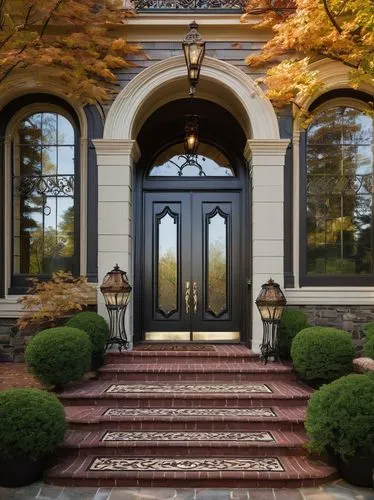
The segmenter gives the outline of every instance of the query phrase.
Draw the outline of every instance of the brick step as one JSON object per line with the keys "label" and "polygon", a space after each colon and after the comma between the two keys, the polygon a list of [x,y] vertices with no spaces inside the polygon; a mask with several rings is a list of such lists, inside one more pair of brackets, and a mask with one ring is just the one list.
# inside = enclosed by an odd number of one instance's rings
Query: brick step
{"label": "brick step", "polygon": [[168,364],[144,363],[108,364],[102,367],[99,371],[100,380],[108,380],[121,382],[138,381],[150,382],[157,381],[179,381],[214,382],[218,381],[235,382],[242,382],[263,380],[295,380],[296,376],[290,364],[273,363],[265,365],[258,361],[249,361],[245,363],[222,361],[220,363],[208,361],[206,364],[202,363],[181,364],[173,363]]}
{"label": "brick step", "polygon": [[67,406],[65,411],[70,430],[100,430],[104,428],[108,430],[158,430],[223,431],[277,430],[288,431],[304,430],[305,406],[289,408],[285,407],[253,407],[245,409],[231,408],[198,408],[194,409],[188,408],[126,408],[78,406]]}
{"label": "brick step", "polygon": [[319,461],[312,461],[302,456],[228,458],[186,458],[182,459],[170,458],[130,458],[118,456],[115,457],[89,455],[82,457],[69,457],[47,471],[44,478],[46,482],[58,485],[69,486],[112,487],[118,486],[169,487],[197,487],[222,488],[281,487],[313,487],[337,477],[335,469]]}
{"label": "brick step", "polygon": [[181,408],[194,408],[198,407],[209,408],[246,408],[252,406],[299,406],[307,401],[312,391],[305,385],[291,381],[242,384],[234,383],[228,384],[222,383],[210,384],[188,383],[131,383],[113,384],[108,381],[93,381],[75,384],[57,395],[65,405],[129,407],[135,408],[140,407],[160,408],[164,407]]}
{"label": "brick step", "polygon": [[[152,344],[152,350],[142,350],[142,345],[131,351],[111,351],[107,353],[105,357],[108,364],[139,363],[152,363],[150,364],[173,363],[180,364],[203,363],[205,364],[211,362],[216,363],[224,360],[239,363],[244,363],[259,359],[259,355],[252,352],[243,344],[223,345],[209,345],[203,344],[199,347],[198,343],[193,345],[194,350],[172,350],[173,345],[159,344]],[[153,350],[159,348],[163,350]]]}
{"label": "brick step", "polygon": [[306,455],[305,443],[307,439],[304,430],[297,433],[274,431],[251,431],[247,432],[237,431],[215,432],[197,431],[111,431],[106,429],[98,431],[68,431],[59,452],[70,456],[77,455],[82,456],[92,454],[111,456],[142,457],[215,457],[281,456],[286,455]]}

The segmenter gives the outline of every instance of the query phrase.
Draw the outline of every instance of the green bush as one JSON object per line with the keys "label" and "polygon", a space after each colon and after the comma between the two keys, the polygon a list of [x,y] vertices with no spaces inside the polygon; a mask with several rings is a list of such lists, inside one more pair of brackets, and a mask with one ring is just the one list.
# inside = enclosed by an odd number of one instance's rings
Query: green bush
{"label": "green bush", "polygon": [[363,458],[373,456],[374,444],[374,380],[371,376],[351,374],[322,387],[311,396],[308,406],[305,426],[310,440],[308,445],[311,451],[319,453],[333,453],[345,459],[351,456],[358,455]]}
{"label": "green bush", "polygon": [[39,332],[36,336],[32,338],[25,351],[25,359],[30,371],[44,383],[59,386],[75,380],[79,380],[90,367],[92,351],[92,345],[87,333],[79,329],[64,326],[50,329]]}
{"label": "green bush", "polygon": [[300,309],[285,308],[283,313],[279,327],[278,334],[278,346],[280,357],[284,359],[289,359],[290,355],[291,345],[294,338],[300,331],[309,326],[308,323],[306,314]]}
{"label": "green bush", "polygon": [[38,389],[10,389],[0,393],[0,459],[5,460],[22,458],[36,460],[53,452],[59,443],[63,441],[67,425],[65,419],[64,408],[55,395]]}
{"label": "green bush", "polygon": [[92,367],[95,369],[102,365],[104,360],[104,352],[106,344],[109,338],[109,328],[107,323],[103,317],[93,312],[81,312],[72,317],[67,323],[66,326],[78,328],[86,332],[89,336],[91,340],[93,349],[92,362]]}
{"label": "green bush", "polygon": [[75,315],[67,322],[66,326],[80,329],[86,332],[89,336],[91,340],[93,352],[100,352],[104,351],[107,342],[109,338],[109,328],[107,323],[103,317],[93,312],[82,312]]}
{"label": "green bush", "polygon": [[314,384],[329,382],[349,373],[353,371],[353,360],[355,351],[350,334],[342,330],[328,327],[311,327],[303,330],[296,335],[293,341],[291,349],[291,355],[295,369],[299,374],[301,378]]}
{"label": "green bush", "polygon": [[368,338],[374,336],[374,322],[370,322],[366,324],[363,329],[366,337]]}
{"label": "green bush", "polygon": [[364,341],[363,352],[364,356],[374,359],[374,335],[370,335],[366,337]]}

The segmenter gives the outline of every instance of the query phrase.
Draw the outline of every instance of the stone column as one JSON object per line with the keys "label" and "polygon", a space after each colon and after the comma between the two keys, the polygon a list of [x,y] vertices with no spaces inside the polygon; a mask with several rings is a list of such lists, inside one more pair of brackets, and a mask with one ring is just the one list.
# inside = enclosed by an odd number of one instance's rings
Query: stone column
{"label": "stone column", "polygon": [[244,155],[250,162],[252,181],[252,306],[252,348],[255,352],[259,352],[259,347],[261,343],[263,330],[260,315],[255,304],[255,300],[263,284],[271,277],[283,288],[284,264],[284,226],[283,221],[284,189],[284,172],[285,156],[289,139],[269,140],[254,139],[247,141]]}
{"label": "stone column", "polygon": [[[127,272],[130,283],[133,287],[133,260],[132,188],[133,184],[132,177],[133,164],[138,160],[140,153],[137,143],[133,140],[117,140],[97,139],[93,141],[97,154],[98,176],[98,281],[100,286],[106,273],[111,270],[116,263],[122,270]],[[133,322],[132,303],[131,298],[126,314],[126,330],[132,344]],[[99,314],[107,317],[103,296],[98,288],[97,302]],[[88,213],[88,225],[90,222],[90,217]]]}

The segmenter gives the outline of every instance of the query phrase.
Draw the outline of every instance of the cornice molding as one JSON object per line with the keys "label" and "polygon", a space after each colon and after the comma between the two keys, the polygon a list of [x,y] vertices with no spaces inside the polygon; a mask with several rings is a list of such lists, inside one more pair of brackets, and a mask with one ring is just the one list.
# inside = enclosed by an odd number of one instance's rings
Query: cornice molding
{"label": "cornice molding", "polygon": [[95,139],[92,141],[94,145],[98,155],[103,155],[107,156],[113,155],[117,156],[120,155],[129,155],[135,162],[140,158],[141,154],[137,141],[133,140],[121,139]]}

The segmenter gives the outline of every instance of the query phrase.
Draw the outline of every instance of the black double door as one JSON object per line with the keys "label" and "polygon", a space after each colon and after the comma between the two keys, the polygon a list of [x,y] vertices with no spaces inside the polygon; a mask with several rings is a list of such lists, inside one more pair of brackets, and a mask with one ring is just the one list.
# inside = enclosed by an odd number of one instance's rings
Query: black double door
{"label": "black double door", "polygon": [[144,207],[143,236],[144,245],[142,291],[143,300],[142,315],[144,336],[145,340],[180,341],[197,341],[240,340],[241,315],[240,278],[241,218],[240,192],[195,192],[143,192]]}

